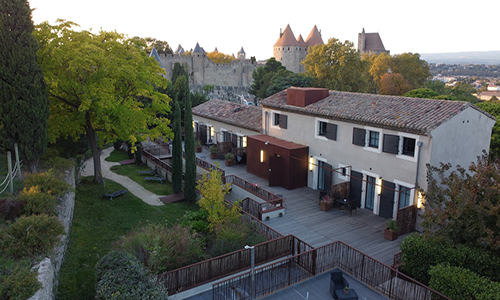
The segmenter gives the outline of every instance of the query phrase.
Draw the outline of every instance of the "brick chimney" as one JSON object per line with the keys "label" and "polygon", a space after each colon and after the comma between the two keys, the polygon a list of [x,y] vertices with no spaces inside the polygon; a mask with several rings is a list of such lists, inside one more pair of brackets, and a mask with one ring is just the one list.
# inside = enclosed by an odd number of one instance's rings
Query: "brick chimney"
{"label": "brick chimney", "polygon": [[325,88],[310,88],[296,87],[292,87],[287,90],[287,105],[291,105],[300,107],[304,107],[308,105],[319,101],[325,98],[329,95],[329,90]]}

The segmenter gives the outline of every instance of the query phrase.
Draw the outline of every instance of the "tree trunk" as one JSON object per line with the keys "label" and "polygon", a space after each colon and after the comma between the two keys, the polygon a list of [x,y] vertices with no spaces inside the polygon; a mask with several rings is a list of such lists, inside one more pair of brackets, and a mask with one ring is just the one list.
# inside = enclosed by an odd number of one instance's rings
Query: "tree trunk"
{"label": "tree trunk", "polygon": [[89,116],[87,116],[86,129],[86,131],[90,147],[92,154],[94,165],[94,182],[97,183],[101,183],[103,182],[101,169],[101,162],[100,158],[102,149],[98,147],[97,142],[96,134],[90,121]]}

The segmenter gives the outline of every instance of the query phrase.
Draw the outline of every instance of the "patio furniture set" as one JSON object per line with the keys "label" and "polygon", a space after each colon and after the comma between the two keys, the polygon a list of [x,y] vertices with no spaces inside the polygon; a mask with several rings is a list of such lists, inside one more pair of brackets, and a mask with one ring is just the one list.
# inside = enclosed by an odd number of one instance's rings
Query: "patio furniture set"
{"label": "patio furniture set", "polygon": [[355,290],[350,288],[347,279],[343,277],[343,273],[340,271],[335,271],[331,273],[330,286],[329,290],[331,295],[332,295],[333,299],[346,300],[358,300],[358,296]]}

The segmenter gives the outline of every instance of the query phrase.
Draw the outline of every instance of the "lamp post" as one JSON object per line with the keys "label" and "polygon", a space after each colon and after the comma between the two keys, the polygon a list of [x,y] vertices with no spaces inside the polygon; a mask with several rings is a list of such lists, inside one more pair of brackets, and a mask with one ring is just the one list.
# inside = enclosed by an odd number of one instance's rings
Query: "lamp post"
{"label": "lamp post", "polygon": [[250,249],[251,251],[251,292],[250,294],[251,298],[249,299],[254,300],[255,298],[255,255],[254,246],[250,246],[246,245],[245,248],[246,249]]}

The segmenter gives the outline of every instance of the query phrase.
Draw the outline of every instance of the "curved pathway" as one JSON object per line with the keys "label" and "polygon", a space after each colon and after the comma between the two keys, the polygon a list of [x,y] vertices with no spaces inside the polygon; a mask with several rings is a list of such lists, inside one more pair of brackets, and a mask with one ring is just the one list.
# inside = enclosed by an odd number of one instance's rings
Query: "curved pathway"
{"label": "curved pathway", "polygon": [[[115,148],[112,147],[102,150],[101,155],[101,167],[103,178],[109,179],[114,181],[120,184],[126,189],[144,202],[150,205],[157,206],[165,205],[158,199],[162,197],[161,195],[157,195],[147,190],[136,182],[125,176],[119,175],[115,173],[110,170],[111,167],[120,164],[117,162],[110,162],[105,160]],[[85,166],[81,174],[83,176],[94,176],[94,168],[93,159],[91,158],[85,161]]]}

